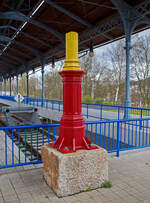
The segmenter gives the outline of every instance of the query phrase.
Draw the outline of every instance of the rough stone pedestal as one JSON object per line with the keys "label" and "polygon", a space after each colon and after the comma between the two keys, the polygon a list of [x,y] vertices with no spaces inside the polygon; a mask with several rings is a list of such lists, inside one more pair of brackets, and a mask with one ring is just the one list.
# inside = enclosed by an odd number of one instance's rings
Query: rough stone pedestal
{"label": "rough stone pedestal", "polygon": [[106,151],[102,148],[97,149],[93,150],[79,150],[73,153],[65,154],[63,154],[48,145],[46,145],[42,147],[42,158],[44,166],[44,176],[47,183],[54,192],[58,197],[62,197],[85,191],[89,188],[91,189],[95,189],[101,186],[102,183],[108,180],[108,168],[107,155]]}

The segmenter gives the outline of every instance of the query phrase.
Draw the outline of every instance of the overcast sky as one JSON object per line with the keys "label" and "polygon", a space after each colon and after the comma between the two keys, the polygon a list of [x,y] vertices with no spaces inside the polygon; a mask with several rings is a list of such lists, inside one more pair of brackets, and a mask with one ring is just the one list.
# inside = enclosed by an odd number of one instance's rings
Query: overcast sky
{"label": "overcast sky", "polygon": [[[101,47],[97,48],[94,49],[94,55],[100,58],[102,56],[103,52],[106,52],[107,50],[111,45],[116,43],[117,42],[112,42],[112,43],[105,45]],[[150,29],[148,29],[139,33],[138,34],[139,36],[146,35],[150,34]],[[55,70],[52,70],[52,67],[51,64],[47,65],[45,68],[45,72],[51,72]],[[40,70],[36,72],[35,70],[35,77],[39,77],[41,76],[41,72]],[[32,76],[33,76],[32,72],[31,70],[29,74]],[[55,66],[59,65],[59,63],[58,61],[55,65]]]}
{"label": "overcast sky", "polygon": [[[108,48],[113,44],[117,43],[116,42],[112,42],[112,43],[105,45],[102,47],[97,48],[94,50],[96,55],[97,56],[101,56],[103,52],[105,52],[107,49]],[[138,33],[139,36],[148,35],[149,34],[150,36],[150,29],[149,29],[142,31]],[[132,44],[132,41],[131,42]]]}

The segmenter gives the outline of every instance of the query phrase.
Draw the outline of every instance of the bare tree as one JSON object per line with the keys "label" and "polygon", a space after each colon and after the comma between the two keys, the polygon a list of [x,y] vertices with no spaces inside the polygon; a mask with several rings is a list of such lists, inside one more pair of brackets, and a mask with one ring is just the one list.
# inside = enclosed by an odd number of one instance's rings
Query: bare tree
{"label": "bare tree", "polygon": [[61,71],[63,64],[62,60],[61,63],[60,61],[58,65],[57,63],[57,68],[54,69],[48,72],[45,76],[45,89],[46,89],[45,93],[45,97],[51,99],[57,99],[61,100],[62,98],[62,80],[60,74],[59,76],[59,71]]}
{"label": "bare tree", "polygon": [[107,55],[108,59],[110,62],[111,70],[113,78],[114,85],[115,89],[115,96],[114,100],[117,101],[119,97],[119,93],[121,99],[121,95],[124,91],[124,90],[122,91],[123,86],[125,79],[125,55],[124,44],[124,40],[121,40],[112,45],[111,46],[107,51]]}
{"label": "bare tree", "polygon": [[20,76],[19,83],[19,93],[24,96],[26,96],[26,76],[24,73],[21,78]]}
{"label": "bare tree", "polygon": [[98,88],[100,88],[102,92],[104,90],[99,87],[103,84],[103,83],[107,76],[108,67],[106,61],[105,63],[102,56],[100,59],[96,56],[92,57],[87,56],[81,59],[81,65],[83,69],[86,73],[84,77],[83,78],[83,95],[91,95],[91,97],[92,100],[96,97],[100,96],[102,94],[98,95],[97,92]]}
{"label": "bare tree", "polygon": [[40,85],[39,87],[39,81],[37,76],[32,75],[31,77],[30,75],[29,82],[29,95],[32,97],[41,96],[41,92],[40,94],[41,91],[41,88],[38,88],[42,86]]}
{"label": "bare tree", "polygon": [[140,99],[144,105],[149,105],[150,103],[150,39],[148,35],[144,35],[146,36],[138,36],[134,37],[134,41],[132,50],[131,59],[133,77],[137,82],[136,84],[138,87],[140,98]]}

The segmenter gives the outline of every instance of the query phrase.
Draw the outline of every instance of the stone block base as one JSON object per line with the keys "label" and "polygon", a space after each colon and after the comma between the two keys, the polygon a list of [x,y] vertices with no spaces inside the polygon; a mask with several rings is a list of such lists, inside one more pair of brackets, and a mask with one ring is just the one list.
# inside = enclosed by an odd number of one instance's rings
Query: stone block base
{"label": "stone block base", "polygon": [[47,183],[54,192],[58,197],[62,197],[85,191],[89,188],[91,189],[95,189],[100,187],[102,183],[108,180],[108,168],[107,155],[106,151],[102,148],[91,150],[79,150],[76,152],[67,154],[63,154],[48,145],[46,145],[42,147],[42,158],[44,166],[44,176]]}

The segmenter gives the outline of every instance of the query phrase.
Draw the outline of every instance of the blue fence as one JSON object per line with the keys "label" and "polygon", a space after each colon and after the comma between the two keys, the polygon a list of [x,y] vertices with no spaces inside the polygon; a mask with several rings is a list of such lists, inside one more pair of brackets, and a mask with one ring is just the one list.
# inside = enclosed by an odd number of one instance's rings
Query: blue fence
{"label": "blue fence", "polygon": [[[0,156],[0,168],[4,168],[24,165],[41,163],[41,146],[50,142],[56,140],[59,133],[59,124],[48,124],[44,125],[21,126],[7,127],[0,127],[0,147],[1,151]],[[150,123],[150,119],[146,118],[144,119],[137,119],[102,121],[96,121],[86,122],[86,135],[90,140],[94,144],[96,144],[106,149],[109,153],[115,152],[118,157],[120,151],[146,147],[150,147],[150,129],[149,125]]]}
{"label": "blue fence", "polygon": [[[119,120],[120,119],[124,119],[124,112],[128,110],[129,110],[130,114],[130,118],[141,118],[150,117],[150,109],[148,108],[129,107],[121,106],[110,105],[98,104],[86,103],[82,103],[82,114],[88,118],[92,118],[98,120],[111,120],[115,119]],[[36,97],[24,97],[24,99],[22,102],[22,103],[33,106],[45,108],[53,110],[61,111],[63,110],[63,106],[62,101],[57,100],[53,100],[43,99]],[[1,99],[9,100],[10,101],[15,101],[14,96],[0,96]]]}
{"label": "blue fence", "polygon": [[0,156],[0,168],[4,168],[17,166],[33,164],[41,163],[41,146],[50,142],[56,140],[56,132],[58,135],[58,130],[59,124],[49,124],[45,125],[41,125],[23,126],[1,127],[0,128],[0,147],[1,151]]}
{"label": "blue fence", "polygon": [[4,99],[10,101],[16,102],[16,101],[14,96],[7,96],[3,95],[5,96],[0,95],[0,99]]}
{"label": "blue fence", "polygon": [[87,133],[86,134],[92,143],[94,143],[106,149],[109,153],[114,152],[116,152],[117,156],[119,156],[119,152],[131,149],[135,149],[139,148],[150,147],[150,120],[149,118],[145,118],[143,119],[124,119],[120,120],[100,121],[96,121],[86,122]]}
{"label": "blue fence", "polygon": [[40,98],[36,97],[38,98],[25,97],[25,98],[22,103],[34,106],[39,107],[45,108],[53,110],[61,111],[63,110],[62,101],[56,100],[52,100],[44,99],[44,100]]}
{"label": "blue fence", "polygon": [[[130,113],[130,118],[137,118],[150,117],[150,109],[148,108],[129,107],[121,106],[110,105],[98,104],[86,103],[82,103],[82,114],[88,118],[92,118],[102,120],[123,119],[124,117],[124,113],[128,108]],[[31,105],[39,107],[48,108],[52,110],[62,111],[63,109],[62,101],[52,100],[45,99],[43,100],[40,98],[35,98],[25,97],[24,101],[22,102],[25,104]]]}
{"label": "blue fence", "polygon": [[130,118],[139,118],[150,117],[150,109],[148,108],[129,107],[122,106],[108,105],[100,104],[82,103],[82,111],[84,111],[84,116],[85,114],[87,118],[93,118],[102,120],[123,119],[124,119],[124,112],[128,110],[129,110],[130,114]]}
{"label": "blue fence", "polygon": [[[88,118],[94,118],[95,121],[86,122],[86,136],[90,139],[93,144],[96,144],[106,149],[109,153],[114,152],[119,156],[119,152],[126,150],[139,148],[150,147],[150,109],[146,108],[142,108],[130,107],[131,119],[123,119],[124,111],[128,108],[126,107],[109,105],[82,103],[82,110],[84,115]],[[59,133],[59,124],[49,124],[45,125],[20,126],[8,127],[0,127],[0,147],[1,151],[0,156],[0,168],[10,167],[24,165],[41,163],[41,146],[52,141],[55,141]],[[37,98],[25,98],[23,101],[24,104],[36,106],[45,108],[53,110],[62,111],[63,109],[62,101],[52,100]],[[0,99],[5,99],[11,101],[15,101],[14,97],[6,96],[1,96]]]}

